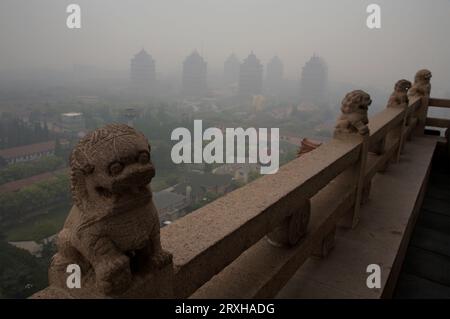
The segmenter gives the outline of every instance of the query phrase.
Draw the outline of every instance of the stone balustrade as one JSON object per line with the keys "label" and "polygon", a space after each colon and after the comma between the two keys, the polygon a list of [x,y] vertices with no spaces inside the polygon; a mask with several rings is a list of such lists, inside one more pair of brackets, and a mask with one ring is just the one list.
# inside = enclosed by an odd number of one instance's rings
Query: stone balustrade
{"label": "stone balustrade", "polygon": [[[218,199],[161,229],[160,233],[161,251],[170,253],[172,257],[155,266],[144,264],[144,271],[132,272],[126,290],[113,294],[99,290],[92,286],[83,289],[66,289],[64,285],[52,284],[46,289],[36,294],[31,298],[84,298],[129,297],[142,298],[165,297],[183,298],[234,297],[260,298],[273,297],[310,256],[325,258],[333,247],[335,230],[338,225],[353,228],[358,226],[360,207],[370,195],[371,180],[377,172],[383,171],[393,161],[398,161],[404,144],[415,135],[423,135],[425,125],[450,128],[450,120],[427,118],[427,106],[450,107],[450,100],[430,98],[414,83],[414,95],[409,95],[409,104],[402,100],[408,90],[392,93],[400,95],[400,103],[394,104],[395,97],[391,100],[387,108],[369,119],[366,114],[371,98],[363,91],[354,91],[346,96],[334,138],[317,148],[282,166],[276,174],[264,176]],[[276,229],[280,230],[281,225],[291,240],[276,246],[267,244],[266,236]],[[103,272],[94,266],[90,268],[90,275]]]}

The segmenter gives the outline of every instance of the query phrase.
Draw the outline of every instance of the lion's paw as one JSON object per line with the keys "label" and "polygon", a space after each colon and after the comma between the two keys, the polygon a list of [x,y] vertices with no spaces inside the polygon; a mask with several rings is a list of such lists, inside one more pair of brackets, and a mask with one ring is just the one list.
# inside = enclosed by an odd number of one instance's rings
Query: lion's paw
{"label": "lion's paw", "polygon": [[97,265],[96,270],[96,274],[97,284],[102,291],[106,294],[115,294],[124,292],[130,285],[132,276],[128,257],[124,255],[117,256],[105,258],[102,262]]}
{"label": "lion's paw", "polygon": [[165,251],[161,251],[151,256],[150,261],[150,262],[152,266],[158,269],[160,269],[169,264],[172,262],[172,254],[169,253]]}

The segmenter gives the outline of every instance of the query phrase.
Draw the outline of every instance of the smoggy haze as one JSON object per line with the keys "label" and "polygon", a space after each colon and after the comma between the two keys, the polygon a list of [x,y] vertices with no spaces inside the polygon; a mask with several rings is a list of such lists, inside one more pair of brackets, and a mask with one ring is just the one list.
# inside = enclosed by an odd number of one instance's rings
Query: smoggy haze
{"label": "smoggy haze", "polygon": [[[433,81],[450,90],[450,45],[448,39],[450,28],[450,0],[425,1],[421,0],[371,1],[342,0],[338,1],[268,0],[73,0],[1,0],[0,5],[0,70],[40,68],[70,69],[73,64],[86,64],[114,70],[127,70],[130,58],[143,47],[155,58],[159,73],[180,72],[182,59],[194,49],[198,49],[207,59],[210,72],[222,69],[225,58],[233,51],[243,59],[252,49],[264,64],[275,54],[284,61],[286,77],[297,78],[302,65],[315,52],[324,57],[329,65],[331,79],[348,82],[390,86],[401,77],[411,78],[418,68],[427,67],[434,71]],[[71,3],[78,3],[82,10],[82,30],[67,30],[65,7]],[[378,3],[382,9],[382,30],[370,30],[364,25],[367,17],[366,8],[369,3]]]}

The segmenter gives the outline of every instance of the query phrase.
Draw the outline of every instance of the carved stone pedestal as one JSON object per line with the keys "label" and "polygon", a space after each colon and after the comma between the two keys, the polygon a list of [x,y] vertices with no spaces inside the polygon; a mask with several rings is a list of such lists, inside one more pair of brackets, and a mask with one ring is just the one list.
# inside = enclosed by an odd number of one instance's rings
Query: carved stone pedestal
{"label": "carved stone pedestal", "polygon": [[137,299],[164,298],[173,298],[173,264],[171,263],[160,269],[150,269],[147,273],[134,275],[130,287],[123,293],[119,295],[106,295],[102,293],[91,283],[87,282],[85,287],[78,288],[73,288],[71,289],[60,286],[53,285],[31,296],[30,299],[86,299],[129,298]]}
{"label": "carved stone pedestal", "polygon": [[267,236],[269,243],[275,246],[292,246],[298,243],[299,240],[306,235],[307,229],[309,223],[311,211],[311,207],[309,199],[302,204],[300,209],[296,211],[283,222],[283,224],[276,228],[270,233]]}

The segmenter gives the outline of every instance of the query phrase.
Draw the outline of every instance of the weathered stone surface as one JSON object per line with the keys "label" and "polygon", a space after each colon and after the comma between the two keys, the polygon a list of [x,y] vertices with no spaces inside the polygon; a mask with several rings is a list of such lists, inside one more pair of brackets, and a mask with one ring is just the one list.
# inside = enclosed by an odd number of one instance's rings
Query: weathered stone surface
{"label": "weathered stone surface", "polygon": [[369,94],[361,90],[356,90],[347,94],[344,98],[342,102],[341,111],[342,113],[337,122],[334,134],[335,136],[344,133],[358,133],[362,135],[369,135],[369,129],[367,125],[369,123],[368,116],[368,108],[372,102]]}
{"label": "weathered stone surface", "polygon": [[[132,286],[135,277],[147,275],[171,265],[171,255],[161,248],[159,218],[152,200],[152,194],[148,185],[155,173],[150,157],[150,147],[144,135],[130,127],[122,124],[111,124],[90,133],[80,141],[72,152],[70,165],[71,173],[71,182],[74,205],[57,240],[58,252],[53,258],[49,270],[50,285],[67,288],[66,282],[67,278],[66,267],[70,264],[76,264],[80,266],[82,274],[81,285],[84,290],[107,296],[122,296]],[[159,291],[161,287],[154,287]]]}
{"label": "weathered stone surface", "polygon": [[324,258],[328,256],[335,246],[336,228],[335,226],[323,239],[317,246],[314,251],[313,255],[320,258]]}
{"label": "weathered stone surface", "polygon": [[[284,220],[282,224],[273,231],[267,235],[268,242],[273,245],[278,246],[292,246],[298,243],[299,240],[306,235],[311,213],[311,204],[309,199],[306,199],[300,206],[300,208],[293,211],[289,217]],[[304,138],[301,143],[296,157],[300,157],[312,151],[321,145],[323,143]]]}
{"label": "weathered stone surface", "polygon": [[292,246],[298,243],[299,240],[306,235],[311,213],[311,207],[310,200],[305,200],[300,209],[296,209],[282,224],[273,231],[267,235],[269,243],[270,243],[276,246]]}
{"label": "weathered stone surface", "polygon": [[429,97],[431,90],[431,86],[430,81],[432,77],[432,73],[428,70],[426,69],[422,69],[417,72],[415,76],[415,80],[413,85],[409,91],[408,92],[408,97],[410,98],[415,97],[413,98],[422,97]]}
{"label": "weathered stone surface", "polygon": [[32,299],[104,299],[119,298],[123,299],[128,298],[136,299],[147,298],[173,298],[173,272],[173,265],[169,263],[164,267],[143,273],[141,273],[134,275],[129,288],[123,293],[116,295],[113,294],[107,295],[89,286],[83,286],[79,288],[68,289],[54,285],[50,286],[43,290],[38,292],[31,296]]}
{"label": "weathered stone surface", "polygon": [[[147,184],[142,181],[153,177],[153,167],[148,171],[150,149],[143,135],[124,125],[112,125],[96,131],[82,140],[72,156],[72,182],[75,205],[59,238],[58,253],[54,258],[50,271],[51,286],[33,296],[33,298],[94,298],[117,297],[123,298],[206,297],[217,296],[210,291],[226,297],[272,297],[314,252],[325,257],[334,245],[336,224],[344,217],[351,216],[353,221],[359,220],[359,214],[353,212],[368,195],[371,178],[392,158],[400,143],[396,129],[403,124],[405,110],[401,108],[388,108],[372,118],[368,125],[367,109],[371,102],[369,95],[362,91],[354,91],[347,95],[342,104],[343,113],[336,128],[335,138],[318,149],[281,167],[277,174],[265,176],[223,197],[164,228],[161,233],[162,247],[174,253],[174,264],[159,243],[159,223]],[[70,263],[79,263],[83,272],[83,288],[68,290],[65,286],[65,267]],[[276,229],[283,238],[279,241],[292,247],[273,247],[260,238]],[[408,137],[418,121],[414,116],[403,134]],[[367,161],[369,145],[373,148],[382,145]],[[409,106],[413,109],[424,104],[419,98]],[[336,249],[330,256],[342,255],[338,240]],[[366,207],[376,206],[379,201],[371,200]],[[140,157],[143,149],[147,150],[148,156]],[[352,253],[356,245],[346,251]],[[348,292],[341,290],[343,296]]]}
{"label": "weathered stone surface", "polygon": [[[392,267],[395,262],[408,226],[411,222],[414,207],[419,204],[416,200],[431,160],[436,141],[420,139],[408,145],[403,162],[386,174],[378,175],[374,182],[374,196],[372,201],[363,207],[360,224],[354,229],[337,228],[336,247],[326,259],[310,258],[313,248],[333,230],[338,220],[348,211],[355,196],[355,185],[347,176],[340,176],[311,199],[312,211],[309,231],[305,238],[294,248],[275,247],[262,240],[238,257],[235,261],[193,294],[190,298],[270,298],[278,293],[277,298],[380,298],[386,287],[386,281],[393,271]],[[368,289],[366,285],[367,274],[366,267],[374,262],[382,266],[382,289]],[[381,161],[382,157],[378,156],[373,158]],[[289,283],[280,291],[285,282]]]}
{"label": "weathered stone surface", "polygon": [[297,157],[299,157],[315,149],[321,145],[322,145],[322,142],[316,141],[307,138],[303,138],[305,139],[302,139],[301,144],[297,153]]}
{"label": "weathered stone surface", "polygon": [[161,229],[161,239],[163,247],[173,253],[175,270],[175,297],[187,297],[217,274],[250,247],[283,222],[293,208],[300,208],[301,204],[324,187],[335,177],[358,160],[361,147],[361,138],[356,134],[350,134],[349,138],[342,140],[334,139],[300,158],[294,160],[281,167],[277,174],[264,176],[228,194]]}
{"label": "weathered stone surface", "polygon": [[[408,242],[408,235],[414,225],[415,215],[421,204],[421,196],[436,144],[436,138],[418,138],[407,144],[401,163],[394,167],[385,174],[378,175],[373,179],[372,201],[363,207],[361,214],[361,220],[357,228],[352,230],[338,228],[335,249],[327,259],[311,259],[303,265],[284,288],[278,294],[277,298],[376,298],[389,297],[389,287],[388,282],[395,285],[396,275],[396,265],[402,264],[404,244]],[[366,270],[367,266],[374,263],[381,266],[381,289],[369,289],[366,284],[368,274]]]}
{"label": "weathered stone surface", "polygon": [[394,91],[391,95],[388,101],[387,107],[401,107],[405,108],[408,107],[409,101],[408,95],[407,94],[412,85],[410,81],[403,79],[397,82],[394,87]]}

